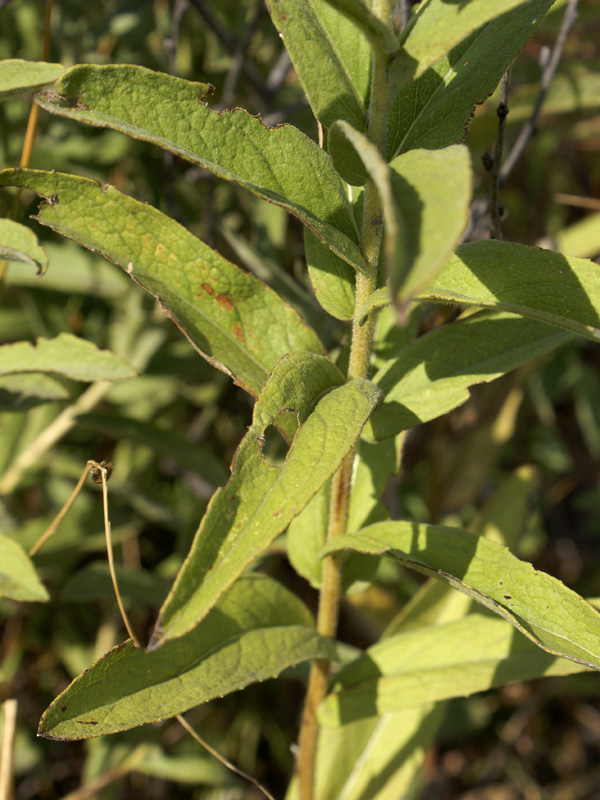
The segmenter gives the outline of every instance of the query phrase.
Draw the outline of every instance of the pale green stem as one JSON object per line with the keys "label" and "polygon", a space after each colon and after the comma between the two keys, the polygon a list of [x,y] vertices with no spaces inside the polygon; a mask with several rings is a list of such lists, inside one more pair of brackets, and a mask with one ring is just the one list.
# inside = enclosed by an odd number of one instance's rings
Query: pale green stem
{"label": "pale green stem", "polygon": [[[370,179],[365,186],[361,248],[367,269],[363,272],[357,272],[355,305],[348,375],[349,379],[367,376],[371,352],[374,323],[372,316],[361,326],[359,322],[359,309],[376,288],[382,235],[382,209],[378,191]],[[315,765],[318,731],[317,710],[326,695],[330,664],[328,660],[317,660],[312,663],[300,730],[297,768],[299,800],[314,800]],[[368,135],[385,157],[388,110],[389,106],[388,56],[374,48],[371,96],[368,120]],[[317,624],[317,630],[321,635],[332,638],[336,635],[342,584],[342,555],[333,553],[324,560]],[[331,539],[346,532],[351,492],[351,480],[357,446],[348,453],[333,478],[327,539]],[[373,12],[391,26],[392,3],[388,0],[374,0]]]}

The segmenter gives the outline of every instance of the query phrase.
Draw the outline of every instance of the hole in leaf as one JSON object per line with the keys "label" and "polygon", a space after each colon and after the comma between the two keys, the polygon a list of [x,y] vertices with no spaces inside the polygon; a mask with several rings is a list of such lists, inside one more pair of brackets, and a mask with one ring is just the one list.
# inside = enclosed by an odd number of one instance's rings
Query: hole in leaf
{"label": "hole in leaf", "polygon": [[286,432],[286,434],[290,432],[291,423],[295,420],[295,416],[286,411],[277,416],[273,423],[266,428],[263,434],[262,454],[265,462],[271,466],[280,467],[284,462],[287,456],[290,445],[284,436],[282,430]]}

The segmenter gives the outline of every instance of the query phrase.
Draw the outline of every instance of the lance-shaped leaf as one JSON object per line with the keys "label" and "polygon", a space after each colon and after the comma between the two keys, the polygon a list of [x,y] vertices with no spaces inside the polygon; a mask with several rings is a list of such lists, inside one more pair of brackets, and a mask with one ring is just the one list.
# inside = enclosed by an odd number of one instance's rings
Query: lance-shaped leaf
{"label": "lance-shaped leaf", "polygon": [[369,648],[365,654],[336,674],[334,689],[320,708],[319,719],[324,726],[343,725],[357,720],[415,707],[425,703],[469,695],[508,683],[554,675],[565,675],[584,671],[586,667],[544,652],[505,621],[487,614],[473,613],[456,621],[395,635]]}
{"label": "lance-shaped leaf", "polygon": [[[238,449],[232,465],[232,477],[225,488],[215,493],[197,533],[190,552],[162,609],[150,645],[151,650],[187,632],[203,618],[222,593],[242,572],[290,523],[337,468],[357,439],[368,417],[380,398],[380,391],[366,379],[356,379],[344,385],[341,373],[325,358],[305,353],[291,353],[277,364],[266,383],[254,409],[252,424]],[[261,451],[264,433],[282,411],[293,411],[297,415],[299,426],[283,465],[279,467],[266,464]]]}
{"label": "lance-shaped leaf", "polygon": [[391,555],[407,566],[450,585],[506,619],[540,647],[553,655],[559,655],[589,667],[600,669],[600,614],[582,598],[555,578],[518,559],[507,548],[462,529],[405,522],[382,522],[368,527],[356,534],[340,536],[326,545],[323,555],[345,548],[367,553]]}
{"label": "lance-shaped leaf", "polygon": [[221,112],[213,111],[203,102],[211,89],[207,84],[195,83],[140,67],[126,65],[104,66],[80,65],[67,70],[55,86],[58,94],[47,93],[36,96],[37,102],[48,111],[95,126],[112,128],[135,138],[150,142],[205,168],[223,178],[234,182],[269,201],[282,206],[298,217],[341,257],[359,269],[365,266],[357,244],[358,233],[342,183],[326,153],[296,128],[287,124],[271,129],[242,109]]}
{"label": "lance-shaped leaf", "polygon": [[551,251],[512,243],[489,240],[469,243],[460,247],[434,282],[420,296],[459,304],[502,309],[548,323],[600,342],[600,266],[591,261],[567,256]]}
{"label": "lance-shaped leaf", "polygon": [[44,372],[58,373],[74,380],[84,381],[111,380],[120,380],[135,377],[137,371],[120,357],[108,351],[100,350],[92,343],[67,333],[62,333],[50,340],[39,337],[36,345],[26,342],[19,342],[0,346],[0,375],[25,372]]}
{"label": "lance-shaped leaf", "polygon": [[16,601],[29,602],[46,602],[49,598],[47,591],[39,579],[31,561],[19,543],[6,535],[0,534],[0,597],[5,597]]}
{"label": "lance-shaped leaf", "polygon": [[315,116],[327,128],[337,119],[347,120],[360,129],[364,129],[366,111],[364,101],[338,48],[338,39],[332,37],[319,12],[310,0],[299,3],[295,0],[270,0],[267,4],[274,24],[282,38]]}
{"label": "lance-shaped leaf", "polygon": [[34,267],[41,276],[46,270],[48,265],[48,258],[34,233],[27,227],[8,219],[1,219],[0,224],[0,258],[22,262]]}
{"label": "lance-shaped leaf", "polygon": [[0,99],[5,99],[22,93],[36,90],[56,80],[64,70],[63,65],[45,62],[31,62],[20,59],[7,59],[0,62]]}
{"label": "lance-shaped leaf", "polygon": [[534,358],[568,341],[570,336],[566,331],[504,312],[481,312],[463,320],[451,323],[428,333],[403,349],[395,360],[391,360],[376,373],[373,380],[384,391],[385,399],[365,428],[364,437],[370,439],[383,439],[440,416],[465,402],[469,396],[468,386],[493,380]]}
{"label": "lance-shaped leaf", "polygon": [[27,186],[50,200],[41,206],[37,219],[42,223],[100,253],[123,268],[137,283],[158,298],[166,312],[182,330],[197,350],[210,362],[232,376],[238,384],[256,397],[274,364],[287,352],[296,349],[322,353],[323,348],[317,336],[302,320],[298,313],[282,301],[275,292],[225,259],[175,222],[154,208],[120,193],[113,186],[103,186],[89,179],[47,172],[8,170],[0,174],[0,183]]}
{"label": "lance-shaped leaf", "polygon": [[130,640],[112,649],[75,680],[48,708],[40,721],[39,734],[51,739],[83,739],[121,731],[143,724],[163,720],[212,699],[238,690],[250,684],[276,676],[287,667],[317,657],[335,658],[334,644],[316,634],[309,611],[299,599],[279,584],[266,576],[250,575],[239,580],[219,602],[201,624],[185,636],[152,653],[134,647]]}
{"label": "lance-shaped leaf", "polygon": [[523,4],[523,0],[498,0],[492,3],[487,0],[470,0],[466,3],[449,3],[442,0],[430,0],[421,5],[402,34],[401,39],[402,49],[396,56],[390,69],[390,78],[396,84],[414,80],[421,76],[427,68],[431,66],[471,33],[497,17]]}
{"label": "lance-shaped leaf", "polygon": [[[538,26],[554,0],[530,0],[485,24],[458,45],[419,78],[404,88],[400,83],[393,98],[389,118],[389,143],[388,156],[391,160],[396,154],[417,148],[437,149],[463,141],[475,105],[484,101],[495,89],[509,65]],[[457,4],[444,4],[455,9]],[[467,14],[471,2],[464,8]]]}

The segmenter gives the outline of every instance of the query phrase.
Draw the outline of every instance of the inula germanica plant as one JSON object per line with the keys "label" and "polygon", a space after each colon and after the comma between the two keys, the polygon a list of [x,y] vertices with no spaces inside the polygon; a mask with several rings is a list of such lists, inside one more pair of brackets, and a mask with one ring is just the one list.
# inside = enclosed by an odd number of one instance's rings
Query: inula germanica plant
{"label": "inula germanica plant", "polygon": [[[268,8],[320,127],[320,144],[289,123],[271,127],[241,108],[219,111],[210,107],[211,86],[136,66],[82,64],[63,71],[53,89],[37,93],[36,104],[47,113],[147,142],[283,209],[303,224],[307,270],[316,300],[344,334],[328,350],[298,308],[157,209],[97,180],[49,170],[4,169],[0,184],[30,190],[42,197],[37,222],[107,258],[153,297],[201,356],[254,399],[252,422],[236,449],[228,479],[214,493],[148,637],[139,644],[130,639],[108,651],[74,680],[43,714],[38,732],[49,739],[75,740],[99,737],[167,719],[305,662],[311,664],[288,798],[327,800],[414,797],[424,751],[435,738],[446,700],[520,680],[600,668],[600,614],[558,579],[513,555],[516,531],[487,536],[492,526],[425,525],[401,507],[391,515],[381,499],[388,480],[398,469],[407,431],[465,404],[472,386],[489,382],[576,337],[600,340],[600,281],[592,261],[491,238],[461,244],[469,221],[473,176],[465,138],[476,104],[486,100],[551,7],[553,0],[425,0],[411,13],[407,2],[344,0],[268,0]],[[116,380],[128,380],[136,371],[122,359],[64,332],[54,339],[0,347],[1,374],[54,373],[91,383],[74,412],[88,413]],[[390,559],[427,577],[416,596],[367,651],[339,647],[335,637],[343,593],[367,588]],[[298,596],[276,579],[256,570],[257,561],[283,533],[289,563],[320,593],[316,621]],[[17,600],[51,601],[14,535],[2,538],[0,553],[15,566],[3,593]],[[10,221],[0,231],[4,254],[44,267],[45,254],[22,226]],[[20,64],[25,89],[55,80],[61,68]],[[288,442],[285,457],[273,464],[262,450],[274,427]],[[0,487],[7,494],[36,456],[6,467]],[[421,325],[433,304],[455,310],[442,325]]]}

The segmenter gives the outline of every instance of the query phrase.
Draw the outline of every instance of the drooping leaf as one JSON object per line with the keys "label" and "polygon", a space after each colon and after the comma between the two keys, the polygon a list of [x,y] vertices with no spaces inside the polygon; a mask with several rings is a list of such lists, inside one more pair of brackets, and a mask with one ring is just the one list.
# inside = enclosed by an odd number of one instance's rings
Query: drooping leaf
{"label": "drooping leaf", "polygon": [[39,337],[36,345],[26,342],[19,342],[0,346],[0,375],[27,372],[47,372],[58,373],[74,380],[84,381],[113,380],[121,380],[133,377],[137,374],[135,369],[123,359],[108,351],[100,350],[90,342],[79,338],[71,334],[63,333],[50,340]]}
{"label": "drooping leaf", "polygon": [[298,598],[272,579],[261,575],[248,575],[236,582],[200,625],[185,636],[152,653],[134,647],[130,640],[112,649],[81,675],[50,705],[40,721],[39,734],[47,738],[63,740],[84,739],[121,731],[143,724],[163,720],[210,700],[238,690],[250,684],[276,676],[285,668],[316,657],[336,658],[333,643],[318,636],[313,627],[310,613]]}
{"label": "drooping leaf", "polygon": [[[356,379],[344,385],[342,375],[332,363],[325,358],[305,353],[291,353],[278,363],[268,379],[254,408],[252,425],[238,448],[232,468],[232,477],[225,488],[216,492],[211,501],[188,556],[161,611],[150,646],[154,648],[187,632],[205,616],[221,594],[241,573],[290,523],[337,468],[358,437],[368,417],[380,398],[379,390],[367,380]],[[283,410],[297,413],[299,427],[282,467],[271,466],[262,459],[261,444],[266,429]]]}
{"label": "drooping leaf", "polygon": [[34,91],[56,80],[64,70],[63,65],[45,62],[32,62],[20,59],[8,59],[0,61],[0,101],[25,92]]}
{"label": "drooping leaf", "polygon": [[46,602],[49,598],[48,593],[38,577],[32,562],[18,542],[6,535],[0,533],[0,597],[4,597],[21,602]]}
{"label": "drooping leaf", "polygon": [[570,337],[566,331],[505,312],[481,312],[463,320],[451,323],[428,333],[403,349],[396,359],[391,360],[376,373],[373,380],[384,392],[384,400],[367,424],[363,435],[368,439],[376,440],[386,438],[442,415],[465,402],[469,396],[468,386],[490,382],[541,354],[553,349],[568,341]]}
{"label": "drooping leaf", "polygon": [[401,39],[401,49],[394,59],[390,71],[390,80],[396,84],[404,84],[411,80],[416,80],[431,66],[474,31],[499,16],[523,4],[523,0],[501,0],[491,3],[487,0],[470,0],[466,3],[449,3],[442,0],[430,0],[421,5],[402,34]]}
{"label": "drooping leaf", "polygon": [[586,667],[549,654],[540,649],[505,621],[486,614],[473,613],[456,621],[395,635],[369,648],[365,654],[337,673],[333,690],[321,707],[318,720],[325,726],[343,725],[365,717],[372,717],[445,699],[466,696],[511,682],[553,675],[565,675],[584,671]]}
{"label": "drooping leaf", "polygon": [[420,296],[459,304],[502,309],[550,324],[600,342],[600,266],[591,261],[570,257],[548,250],[500,241],[490,240],[464,244],[450,259],[438,277]]}
{"label": "drooping leaf", "polygon": [[356,534],[337,537],[325,546],[323,554],[345,549],[377,554],[389,554],[411,568],[449,584],[507,620],[536,644],[553,655],[559,655],[583,665],[600,669],[600,614],[582,598],[554,577],[534,569],[531,564],[521,561],[506,548],[462,529],[405,522],[383,522],[372,525]]}
{"label": "drooping leaf", "polygon": [[38,276],[43,274],[46,270],[48,265],[48,257],[41,247],[35,234],[28,228],[9,219],[0,219],[0,258],[22,262],[34,267]]}
{"label": "drooping leaf", "polygon": [[392,101],[389,119],[389,145],[388,156],[390,160],[399,153],[417,148],[438,149],[463,141],[475,105],[484,101],[495,89],[509,65],[541,22],[554,0],[530,0],[485,24],[457,46],[453,50],[406,87],[398,86]]}
{"label": "drooping leaf", "polygon": [[44,172],[9,170],[0,174],[0,183],[28,186],[51,200],[42,205],[38,218],[40,222],[101,253],[119,265],[140,285],[155,296],[198,351],[212,363],[230,375],[251,394],[257,396],[272,367],[286,353],[295,349],[323,352],[321,342],[295,311],[262,283],[232,264],[164,214],[149,206],[120,193],[115,189],[84,178]]}
{"label": "drooping leaf", "polygon": [[274,24],[283,40],[316,118],[327,128],[337,119],[346,119],[360,129],[364,129],[366,111],[364,101],[339,51],[337,38],[332,38],[318,11],[310,0],[299,3],[295,0],[269,0],[268,7]]}
{"label": "drooping leaf", "polygon": [[223,178],[235,182],[252,192],[285,208],[298,217],[341,257],[356,267],[363,268],[364,262],[357,245],[358,234],[342,183],[332,167],[329,157],[318,145],[292,126],[284,125],[271,129],[242,109],[222,112],[212,111],[204,102],[211,88],[207,84],[195,83],[140,67],[125,65],[79,65],[68,70],[56,84],[56,92],[37,95],[36,101],[48,111],[95,126],[112,128],[137,139],[150,142],[203,167]]}

